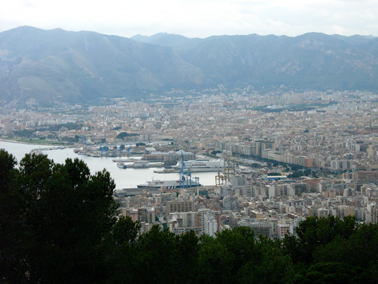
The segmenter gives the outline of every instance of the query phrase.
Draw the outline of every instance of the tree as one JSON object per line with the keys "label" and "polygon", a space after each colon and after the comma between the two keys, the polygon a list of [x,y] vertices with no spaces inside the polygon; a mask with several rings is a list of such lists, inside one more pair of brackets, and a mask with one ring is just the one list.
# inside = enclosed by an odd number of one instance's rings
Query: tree
{"label": "tree", "polygon": [[221,283],[231,283],[232,275],[232,268],[234,261],[234,255],[228,251],[226,247],[220,242],[219,242],[214,238],[206,235],[202,235],[200,239],[201,244],[199,252],[198,263],[198,283],[212,283],[216,284]]}
{"label": "tree", "polygon": [[120,133],[115,137],[118,139],[123,139],[123,140],[127,137],[132,136],[136,136],[139,134],[133,133],[122,132]]}
{"label": "tree", "polygon": [[143,234],[139,237],[134,250],[134,259],[132,263],[129,263],[132,271],[129,268],[129,273],[128,277],[132,280],[130,283],[150,283],[154,282],[159,283],[183,283],[179,279],[180,272],[178,271],[177,262],[179,257],[177,253],[178,237],[167,229],[161,230],[159,226],[154,225],[149,232]]}
{"label": "tree", "polygon": [[121,217],[113,227],[110,233],[108,245],[106,249],[109,259],[108,266],[109,276],[108,283],[134,283],[138,281],[135,272],[135,264],[137,260],[137,257],[135,252],[137,240],[140,233],[141,225],[139,222],[133,222],[130,217]]}
{"label": "tree", "polygon": [[319,246],[325,246],[336,238],[348,239],[358,228],[354,217],[348,216],[343,219],[343,220],[337,217],[330,216],[326,218],[309,217],[302,221],[296,229],[296,231],[298,238],[291,236],[287,236],[283,242],[285,253],[291,256],[294,262],[298,263],[299,262],[309,264],[313,262],[314,253]]}
{"label": "tree", "polygon": [[2,189],[0,208],[7,208],[11,212],[1,219],[1,256],[0,260],[1,272],[1,278],[11,283],[29,282],[34,283],[93,283],[107,278],[105,247],[109,233],[116,222],[116,210],[117,206],[113,198],[114,182],[105,170],[92,175],[84,161],[67,159],[65,164],[56,164],[45,155],[27,155],[21,160],[19,170],[10,167],[15,165],[10,156],[1,152],[1,165],[8,168],[5,178],[7,180],[8,194]]}
{"label": "tree", "polygon": [[329,243],[323,246],[321,246],[315,251],[314,256],[315,262],[334,262],[345,263],[352,266],[365,268],[369,262],[374,262],[378,261],[378,257],[377,253],[378,249],[378,224],[362,224],[347,239],[339,236]]}
{"label": "tree", "polygon": [[357,277],[361,274],[362,270],[361,268],[357,268],[350,265],[343,263],[331,262],[329,263],[321,263],[315,264],[309,267],[307,271],[296,279],[296,283],[315,284],[338,284],[359,283],[363,282],[355,282],[353,278]]}
{"label": "tree", "polygon": [[177,254],[178,258],[176,264],[177,269],[180,271],[180,283],[196,283],[198,271],[197,262],[199,254],[199,250],[200,246],[199,242],[199,238],[196,236],[194,231],[190,231],[178,237],[177,242]]}
{"label": "tree", "polygon": [[9,191],[9,188],[10,184],[14,178],[13,174],[14,175],[16,171],[15,166],[17,162],[14,156],[10,154],[3,149],[0,149],[0,181],[1,179],[0,186],[0,194],[4,194]]}
{"label": "tree", "polygon": [[257,245],[256,244],[259,258],[257,262],[256,259],[252,259],[248,262],[239,270],[237,279],[239,279],[239,283],[277,283],[293,283],[294,273],[294,267],[290,256],[284,255],[281,246],[281,240],[272,240],[261,236]]}
{"label": "tree", "polygon": [[0,233],[0,279],[4,280],[11,279],[15,283],[22,283],[25,277],[25,270],[26,272],[28,267],[25,259],[25,255],[23,251],[26,246],[22,241],[21,234],[24,225],[21,220],[24,210],[25,212],[23,197],[17,189],[16,182],[18,172],[15,166],[17,162],[14,156],[8,153],[4,150],[0,148]]}
{"label": "tree", "polygon": [[216,241],[223,245],[226,249],[228,253],[232,254],[233,263],[231,269],[232,269],[231,273],[235,276],[240,268],[248,262],[252,261],[256,263],[260,259],[260,255],[257,248],[255,244],[256,243],[253,229],[246,227],[236,227],[231,230],[225,230],[220,233],[216,234]]}
{"label": "tree", "polygon": [[293,172],[293,173],[288,175],[288,178],[298,178],[302,176],[302,173],[295,171],[297,172]]}
{"label": "tree", "polygon": [[120,133],[115,137],[118,139],[123,139],[123,140],[130,135],[126,132],[122,132]]}

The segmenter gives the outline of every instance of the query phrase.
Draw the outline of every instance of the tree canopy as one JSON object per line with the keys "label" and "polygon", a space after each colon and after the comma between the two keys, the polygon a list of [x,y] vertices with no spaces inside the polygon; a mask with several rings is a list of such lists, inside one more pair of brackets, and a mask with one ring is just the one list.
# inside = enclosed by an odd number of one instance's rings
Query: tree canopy
{"label": "tree canopy", "polygon": [[[67,159],[65,164],[56,164],[45,155],[28,154],[21,160],[18,170],[14,167],[16,163],[14,157],[1,150],[2,179],[5,182],[1,188],[1,221],[0,225],[1,253],[1,274],[20,283],[27,281],[38,283],[89,283],[100,277],[104,270],[101,263],[101,259],[104,255],[104,241],[112,227],[116,222],[116,204],[113,198],[114,182],[105,170],[92,175],[84,161]],[[85,274],[79,271],[92,271]]]}
{"label": "tree canopy", "polygon": [[204,235],[197,237],[193,230],[181,236],[155,225],[149,232],[141,233],[141,223],[134,222],[128,217],[119,217],[116,204],[113,198],[114,182],[106,170],[91,174],[84,161],[67,159],[64,164],[56,164],[45,155],[28,154],[21,160],[18,167],[15,158],[4,150],[0,151],[0,283],[344,283],[375,283],[378,276],[378,224],[358,224],[353,217],[337,218],[331,216],[327,218],[309,217],[296,228],[297,236],[288,235],[282,240],[256,236],[251,228],[241,227],[218,232],[215,237]]}

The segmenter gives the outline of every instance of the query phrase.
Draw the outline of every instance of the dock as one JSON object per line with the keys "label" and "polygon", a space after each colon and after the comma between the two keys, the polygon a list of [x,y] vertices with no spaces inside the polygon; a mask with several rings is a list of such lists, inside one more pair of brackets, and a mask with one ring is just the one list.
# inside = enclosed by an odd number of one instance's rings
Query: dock
{"label": "dock", "polygon": [[119,198],[133,196],[142,194],[147,192],[153,194],[158,194],[160,193],[160,189],[158,188],[144,187],[146,188],[128,188],[118,189],[114,190],[114,196]]}
{"label": "dock", "polygon": [[167,168],[167,169],[158,170],[154,170],[154,173],[162,174],[175,173],[179,173],[180,171],[181,170],[171,168]]}
{"label": "dock", "polygon": [[133,163],[135,164],[126,165],[127,168],[134,168],[138,169],[149,168],[153,168],[164,167],[164,164],[160,163],[155,163],[141,164],[137,164]]}

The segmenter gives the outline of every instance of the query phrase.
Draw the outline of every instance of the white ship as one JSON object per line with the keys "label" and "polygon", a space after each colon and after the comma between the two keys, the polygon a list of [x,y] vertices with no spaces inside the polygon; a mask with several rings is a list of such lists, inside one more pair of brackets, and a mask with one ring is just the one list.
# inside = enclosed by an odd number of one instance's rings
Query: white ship
{"label": "white ship", "polygon": [[147,161],[136,161],[133,163],[133,167],[136,168],[149,168],[149,162]]}
{"label": "white ship", "polygon": [[126,169],[127,167],[123,162],[119,162],[118,164],[117,162],[117,167],[121,169]]}
{"label": "white ship", "polygon": [[[217,159],[219,160],[210,160],[212,161],[206,160],[189,160],[184,162],[185,166],[185,170],[186,169],[192,173],[195,172],[211,172],[222,171],[224,168],[224,160],[223,160]],[[182,163],[180,160],[176,165],[172,167],[172,168],[176,170],[180,170],[182,167]]]}
{"label": "white ship", "polygon": [[155,180],[149,181],[145,184],[139,185],[136,186],[139,188],[147,187],[152,188],[159,188],[164,187],[168,189],[180,188],[195,187],[200,186],[199,179],[200,178],[189,179],[188,177],[187,179],[179,180],[181,179],[175,180],[163,180],[165,181],[159,180]]}

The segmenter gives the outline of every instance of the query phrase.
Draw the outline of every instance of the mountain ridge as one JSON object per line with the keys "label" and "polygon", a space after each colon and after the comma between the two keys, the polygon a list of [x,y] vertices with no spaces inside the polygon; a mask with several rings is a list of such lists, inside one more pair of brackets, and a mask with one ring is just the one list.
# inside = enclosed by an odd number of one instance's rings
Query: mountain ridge
{"label": "mountain ridge", "polygon": [[[377,38],[368,38],[361,36],[344,37],[311,32],[295,37],[269,35],[261,36],[255,34],[234,36],[213,36],[202,40],[192,48],[183,49],[173,43],[171,34],[165,44],[161,44],[167,36],[160,34],[157,40],[150,41],[150,43],[171,46],[184,60],[202,69],[205,75],[218,82],[224,83],[238,79],[243,82],[262,87],[273,84],[277,87],[281,84],[290,88],[321,89],[333,88],[338,89],[365,89],[376,90],[378,86],[374,81],[378,68],[377,53],[378,49],[376,44]],[[221,66],[231,67],[226,69],[228,74],[221,74]],[[229,64],[238,60],[240,64]],[[353,58],[350,53],[357,55]],[[247,72],[249,77],[244,76]]]}
{"label": "mountain ridge", "polygon": [[[162,87],[166,84],[173,85],[182,81],[189,84],[194,83],[190,76],[201,81],[201,71],[180,59],[171,48],[145,44],[117,36],[108,36],[91,32],[68,32],[61,30],[43,31],[24,28],[11,33],[5,40],[2,32],[0,36],[0,79],[2,83],[0,89],[2,98],[7,97],[13,97],[15,93],[24,100],[35,96],[35,90],[45,94],[41,96],[50,99],[49,105],[52,99],[73,102],[101,97],[130,96],[130,92],[140,96],[144,90],[153,91]],[[186,68],[185,73],[179,70]]]}
{"label": "mountain ridge", "polygon": [[60,29],[44,30],[27,26],[18,28],[0,33],[0,100],[17,104],[30,100],[35,100],[42,105],[52,105],[64,102],[72,103],[92,101],[100,97],[127,97],[131,99],[140,99],[150,93],[162,93],[173,88],[185,90],[206,88],[220,84],[231,86],[250,84],[257,89],[279,88],[283,86],[287,88],[303,90],[309,89],[318,90],[330,89],[341,90],[378,90],[378,42],[378,38],[355,35],[351,37],[318,33],[308,33],[295,37],[270,35],[262,36],[255,34],[231,36],[213,36],[206,38],[189,38],[179,35],[160,33],[149,37],[140,35],[129,38],[87,31],[71,32]]}

